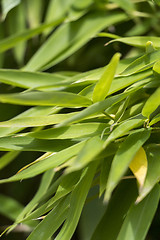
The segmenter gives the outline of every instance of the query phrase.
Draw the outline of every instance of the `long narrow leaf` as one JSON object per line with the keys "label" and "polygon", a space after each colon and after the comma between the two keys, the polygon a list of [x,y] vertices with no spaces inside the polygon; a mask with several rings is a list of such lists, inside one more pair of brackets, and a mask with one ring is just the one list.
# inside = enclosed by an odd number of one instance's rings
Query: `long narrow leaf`
{"label": "long narrow leaf", "polygon": [[49,92],[45,93],[39,92],[25,92],[27,93],[22,93],[4,94],[0,94],[0,102],[7,103],[22,105],[27,105],[32,106],[36,105],[45,106],[54,106],[71,107],[82,107],[90,105],[92,102],[88,98],[78,95],[72,93],[64,92]]}
{"label": "long narrow leaf", "polygon": [[154,189],[151,192],[142,202],[137,205],[132,206],[132,207],[129,211],[122,227],[118,237],[117,240],[129,240],[127,239],[133,240],[137,239],[140,240],[144,240],[153,218],[156,210],[157,209],[160,196],[160,188],[157,184]]}
{"label": "long narrow leaf", "polygon": [[[56,32],[51,35],[51,36],[39,50],[31,59],[28,63],[24,68],[24,70],[34,71],[42,69],[46,69],[58,63],[68,57],[89,41],[89,39],[95,35],[95,34],[111,24],[114,24],[123,20],[128,19],[126,15],[122,13],[117,14],[106,14],[102,12],[97,12],[95,13],[91,13],[85,16],[77,21],[63,24]],[[55,51],[51,51],[52,48]]]}
{"label": "long narrow leaf", "polygon": [[116,53],[113,57],[110,62],[107,66],[103,74],[96,85],[93,92],[93,102],[96,102],[104,100],[107,95],[111,85],[113,79],[116,71],[117,66],[119,61],[120,55],[119,53]]}
{"label": "long narrow leaf", "polygon": [[84,145],[85,143],[85,141],[84,141],[77,144],[65,149],[64,150],[52,155],[41,161],[38,161],[34,163],[30,166],[17,174],[7,179],[1,180],[0,183],[10,182],[28,178],[35,176],[46,171],[47,170],[57,167],[70,159],[77,154]]}
{"label": "long narrow leaf", "polygon": [[71,239],[72,236],[78,223],[79,218],[88,193],[90,187],[96,170],[97,164],[98,163],[93,163],[95,164],[90,165],[86,171],[85,171],[84,175],[81,180],[72,193],[71,197],[70,208],[70,209],[68,213],[67,219],[65,223],[57,237],[54,239],[58,240],[65,239]]}
{"label": "long narrow leaf", "polygon": [[115,156],[112,163],[111,168],[108,179],[107,186],[106,185],[105,199],[107,202],[110,198],[111,194],[113,190],[116,186],[119,181],[126,171],[130,163],[134,157],[137,152],[140,148],[146,141],[149,137],[150,135],[150,131],[148,130],[142,129],[128,136],[124,142],[123,142],[115,155]]}

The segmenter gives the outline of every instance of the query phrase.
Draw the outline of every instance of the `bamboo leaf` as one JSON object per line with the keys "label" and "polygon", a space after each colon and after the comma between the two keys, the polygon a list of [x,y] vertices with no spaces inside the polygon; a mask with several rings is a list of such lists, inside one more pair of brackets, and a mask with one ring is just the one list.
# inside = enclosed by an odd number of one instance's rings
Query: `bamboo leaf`
{"label": "bamboo leaf", "polygon": [[129,120],[127,120],[122,123],[114,130],[113,130],[106,140],[104,144],[104,147],[106,147],[113,141],[118,138],[127,134],[130,130],[143,124],[144,122],[144,121],[143,117],[139,116],[139,117]]}
{"label": "bamboo leaf", "polygon": [[17,125],[16,126],[12,125],[12,120],[15,121],[21,121],[20,119],[22,118],[22,120],[26,117],[38,117],[44,115],[44,116],[47,115],[58,112],[60,109],[57,108],[52,106],[53,107],[42,106],[38,106],[29,109],[25,111],[20,114],[19,114],[11,120],[11,125],[7,126],[6,128],[0,127],[0,137],[4,137],[4,136],[12,134],[23,129],[25,126]]}
{"label": "bamboo leaf", "polygon": [[148,118],[150,117],[151,113],[153,113],[157,108],[160,104],[159,96],[160,94],[160,88],[157,88],[155,92],[148,98],[142,110],[143,117],[144,116]]}
{"label": "bamboo leaf", "polygon": [[159,57],[160,51],[159,50],[149,53],[146,54],[139,57],[126,67],[126,69],[122,72],[121,73],[124,77],[124,75],[128,75],[138,72],[146,70],[152,67],[157,60],[159,60]]}
{"label": "bamboo leaf", "polygon": [[134,37],[126,37],[112,40],[108,43],[118,42],[116,41],[120,42],[125,43],[125,44],[137,47],[141,47],[144,48],[146,47],[146,43],[149,41],[151,41],[153,44],[155,48],[160,48],[160,46],[159,37],[151,36],[138,36]]}
{"label": "bamboo leaf", "polygon": [[[70,159],[74,156],[77,155],[81,148],[84,146],[85,142],[86,141],[83,141],[61,151],[56,153],[56,154],[54,153],[47,157],[41,161],[36,161],[29,165],[28,167],[26,166],[24,170],[9,178],[7,179],[0,180],[0,183],[10,182],[14,181],[18,181],[22,179],[27,179],[42,173],[46,171],[47,170],[58,167],[59,166],[64,163]],[[55,144],[52,144],[52,148],[53,146]]]}
{"label": "bamboo leaf", "polygon": [[[41,202],[43,203],[39,206],[32,212],[29,214],[23,219],[19,220],[18,224],[19,223],[25,223],[29,221],[30,220],[38,218],[56,207],[61,201],[64,201],[68,204],[65,206],[68,206],[70,199],[70,194],[69,194],[74,188],[77,183],[78,182],[81,175],[81,172],[72,173],[68,175],[62,176],[54,183],[52,185],[48,191],[46,193]],[[52,197],[51,198],[48,200],[48,197]],[[44,200],[47,200],[47,201],[44,202]],[[50,196],[54,195],[53,197]],[[58,186],[58,190],[57,188]],[[49,196],[48,194],[49,192]],[[47,198],[46,196],[47,194]]]}
{"label": "bamboo leaf", "polygon": [[[8,128],[10,127],[14,128],[21,127],[26,127],[43,126],[50,125],[59,123],[77,114],[77,112],[73,112],[75,113],[55,114],[54,114],[47,116],[41,116],[41,119],[39,116],[29,117],[26,116],[22,117],[13,118],[7,121],[1,122],[0,121],[0,126],[2,130],[2,127]],[[40,115],[36,113],[35,115]],[[28,114],[29,116],[29,113]]]}
{"label": "bamboo leaf", "polygon": [[[23,3],[20,4],[10,12],[8,19],[7,17],[7,21],[9,32],[9,36],[15,35],[16,34],[20,34],[24,32],[26,28],[26,15],[24,13],[25,7]],[[24,54],[25,54],[26,44],[25,42],[22,42],[13,49],[13,50],[15,57],[17,61],[20,66],[23,64]],[[14,25],[13,23],[14,21]]]}
{"label": "bamboo leaf", "polygon": [[40,92],[33,91],[31,92],[22,93],[4,94],[0,94],[0,102],[7,103],[22,105],[27,105],[32,106],[36,105],[41,106],[54,106],[71,107],[82,107],[90,105],[93,102],[87,98],[76,94],[65,92],[59,92],[57,91],[53,93],[54,92],[46,92],[48,93]]}
{"label": "bamboo leaf", "polygon": [[100,180],[100,185],[99,196],[101,197],[104,192],[105,191],[108,178],[111,165],[113,158],[113,156],[111,156],[106,158],[102,161],[101,165]]}
{"label": "bamboo leaf", "polygon": [[155,51],[155,49],[153,43],[150,41],[149,40],[146,44],[146,53],[150,53]]}
{"label": "bamboo leaf", "polygon": [[153,1],[157,3],[156,4],[160,6],[160,1],[159,0],[155,0]]}
{"label": "bamboo leaf", "polygon": [[[46,69],[60,62],[68,57],[89,41],[89,39],[95,35],[95,34],[111,24],[115,24],[126,19],[127,17],[124,13],[114,14],[106,14],[102,12],[97,12],[95,13],[91,13],[74,22],[64,23],[57,31],[53,33],[50,37],[45,43],[36,53],[30,60],[24,68],[23,70],[31,71],[42,70]],[[49,50],[54,48],[54,51]]]}
{"label": "bamboo leaf", "polygon": [[68,119],[57,125],[57,127],[60,127],[65,126],[74,122],[76,122],[84,119],[89,117],[90,116],[95,115],[95,114],[103,112],[104,110],[110,107],[110,106],[115,104],[119,102],[129,95],[132,92],[130,91],[117,95],[113,96],[104,100],[103,101],[92,104],[92,105],[78,113],[74,116]]}
{"label": "bamboo leaf", "polygon": [[61,151],[61,150],[74,144],[76,142],[69,140],[45,140],[37,139],[27,136],[18,136],[14,135],[16,136],[11,136],[0,138],[0,150],[3,151],[14,151],[12,150],[19,151],[31,151],[50,152],[54,152]]}
{"label": "bamboo leaf", "polygon": [[[114,240],[116,240],[124,220],[124,217],[131,205],[135,200],[137,196],[137,190],[135,181],[133,179],[129,179],[129,180],[122,181],[118,186],[118,187],[113,194],[113,196],[108,204],[107,208],[101,220],[97,226],[91,239],[92,240],[97,240],[101,239],[102,240],[106,240],[106,238]],[[114,229],[113,231],[113,227],[114,225]]]}
{"label": "bamboo leaf", "polygon": [[149,126],[151,126],[160,121],[160,114],[157,114],[151,121],[149,124]]}
{"label": "bamboo leaf", "polygon": [[5,19],[9,11],[13,9],[15,7],[20,4],[21,0],[2,0],[2,20],[6,20]]}
{"label": "bamboo leaf", "polygon": [[69,205],[68,201],[66,201],[62,200],[44,219],[35,229],[29,236],[27,239],[28,240],[33,240],[39,238],[37,239],[44,240],[49,239],[60,226],[64,221],[67,215]]}
{"label": "bamboo leaf", "polygon": [[129,14],[133,15],[135,10],[135,6],[134,3],[128,0],[113,0],[111,1],[117,4]]}
{"label": "bamboo leaf", "polygon": [[59,139],[82,138],[86,138],[94,136],[99,134],[100,135],[104,129],[105,128],[109,125],[108,124],[102,123],[83,123],[79,124],[75,124],[67,127],[58,128],[54,128],[40,131],[33,133],[29,133],[28,135],[35,138],[44,139],[54,139],[58,138]]}
{"label": "bamboo leaf", "polygon": [[5,216],[12,220],[15,220],[18,215],[23,209],[23,208],[22,204],[21,204],[15,200],[9,197],[2,194],[0,194],[0,213]]}
{"label": "bamboo leaf", "polygon": [[104,100],[108,93],[113,79],[115,74],[118,63],[120,58],[120,54],[118,53],[116,53],[112,58],[110,62],[107,66],[103,74],[97,83],[94,89],[93,94],[93,102],[96,102]]}
{"label": "bamboo leaf", "polygon": [[0,170],[4,168],[5,167],[17,157],[20,153],[19,151],[11,151],[13,152],[9,152],[3,155],[0,159]]}
{"label": "bamboo leaf", "polygon": [[159,76],[160,72],[160,61],[156,61],[153,66],[153,70],[155,74],[155,75]]}
{"label": "bamboo leaf", "polygon": [[111,167],[106,188],[105,197],[104,196],[105,201],[108,201],[110,198],[112,192],[126,171],[129,165],[135,156],[137,152],[140,148],[146,141],[149,137],[150,135],[150,131],[145,129],[141,129],[141,130],[129,135],[126,139],[121,145],[114,157]]}
{"label": "bamboo leaf", "polygon": [[[127,76],[123,76],[119,75],[112,80],[111,86],[107,95],[108,96],[131,85],[132,84],[137,83],[135,82],[141,83],[140,80],[145,80],[146,77],[146,81],[151,82],[149,81],[153,81],[152,77],[150,77],[153,73],[151,69],[149,69],[142,72],[135,73],[131,75]],[[88,86],[84,89],[82,90],[80,94],[85,96],[89,98],[94,98],[92,97],[93,93],[94,85],[89,85],[91,86]]]}
{"label": "bamboo leaf", "polygon": [[[38,27],[33,29],[29,29],[22,32],[23,33],[16,34],[12,36],[8,36],[10,37],[4,39],[0,41],[0,52],[5,52],[5,51],[10,49],[14,47],[18,44],[23,41],[25,41],[41,33],[47,29],[47,28],[56,26],[63,22],[64,18],[51,22],[52,23],[43,24]],[[5,1],[7,0],[3,0]]]}
{"label": "bamboo leaf", "polygon": [[25,217],[29,215],[36,207],[39,203],[42,197],[44,196],[48,189],[50,185],[54,175],[55,174],[53,170],[52,169],[47,171],[43,174],[40,185],[38,190],[32,199],[27,205],[20,213],[20,214],[17,216],[15,224],[17,222],[19,222]]}
{"label": "bamboo leaf", "polygon": [[27,72],[18,70],[4,69],[0,69],[0,81],[3,83],[23,88],[30,89],[36,89],[44,87],[48,87],[52,86],[53,87],[64,86],[71,83],[70,80],[68,83],[67,79],[68,78],[61,75],[56,74],[52,74],[36,72]]}
{"label": "bamboo leaf", "polygon": [[42,20],[44,6],[44,2],[39,0],[40,1],[34,0],[28,0],[27,3],[26,8],[28,19],[29,24],[31,28],[33,28],[38,27]]}
{"label": "bamboo leaf", "polygon": [[96,156],[103,150],[103,141],[99,138],[101,137],[95,136],[86,141],[86,143],[80,151],[75,159],[66,171],[66,172],[70,172],[79,170],[86,166],[92,161],[94,161]]}
{"label": "bamboo leaf", "polygon": [[63,226],[60,232],[55,239],[55,240],[66,239],[70,240],[75,230],[79,220],[81,212],[87,196],[89,190],[95,173],[97,167],[97,163],[93,163],[95,164],[90,165],[85,171],[83,176],[80,181],[77,185],[73,191],[71,196],[70,207],[66,221]]}
{"label": "bamboo leaf", "polygon": [[126,240],[128,239],[133,240],[137,239],[140,240],[144,240],[153,218],[156,210],[157,209],[160,196],[160,189],[158,185],[156,185],[154,189],[151,192],[142,202],[137,205],[133,205],[129,211],[125,219],[117,240]]}

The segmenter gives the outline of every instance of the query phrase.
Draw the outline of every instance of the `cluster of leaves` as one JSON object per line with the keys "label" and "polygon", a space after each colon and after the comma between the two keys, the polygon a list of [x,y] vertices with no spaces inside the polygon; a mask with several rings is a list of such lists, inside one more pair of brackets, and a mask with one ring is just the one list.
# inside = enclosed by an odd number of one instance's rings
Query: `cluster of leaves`
{"label": "cluster of leaves", "polygon": [[[159,142],[159,127],[160,115],[159,111],[160,77],[160,38],[156,37],[159,32],[159,1],[101,0],[55,0],[45,1],[41,0],[22,1],[2,0],[1,31],[0,52],[0,80],[3,92],[0,96],[2,112],[10,111],[13,106],[17,106],[18,114],[11,118],[0,120],[0,150],[4,152],[0,159],[0,170],[12,162],[16,164],[17,157],[22,151],[40,152],[41,156],[23,167],[13,176],[0,180],[0,184],[24,180],[43,174],[39,188],[32,200],[24,208],[14,200],[0,194],[0,212],[14,220],[14,224],[5,230],[9,232],[21,224],[27,225],[32,231],[26,240],[45,240],[53,238],[57,240],[67,240],[71,239],[77,227],[85,203],[95,197],[102,199],[104,204],[104,214],[97,218],[97,222],[88,239],[95,240],[101,239],[120,240],[144,240],[158,206],[160,195],[160,188],[158,184],[160,173],[159,157],[160,153]],[[119,46],[119,42],[130,46],[126,55],[120,61],[121,53],[115,53],[106,67],[99,68],[85,72],[65,71],[56,71],[56,66],[68,57],[77,64],[78,58],[75,53],[80,48],[85,55],[84,45],[93,37],[102,38],[114,38],[106,48],[112,49]],[[88,194],[95,186],[99,186],[97,191],[88,198]],[[8,211],[8,204],[14,206],[14,214]],[[127,29],[120,30],[114,26]]]}

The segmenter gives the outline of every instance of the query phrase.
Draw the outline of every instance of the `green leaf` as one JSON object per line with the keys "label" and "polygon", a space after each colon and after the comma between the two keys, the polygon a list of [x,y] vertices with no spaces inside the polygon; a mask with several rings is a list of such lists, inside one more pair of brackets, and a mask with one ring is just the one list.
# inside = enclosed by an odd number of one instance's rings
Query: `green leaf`
{"label": "green leaf", "polygon": [[109,91],[109,94],[108,95],[112,94],[124,88],[129,86],[134,83],[138,82],[141,83],[140,79],[141,80],[145,80],[145,78],[149,80],[149,81],[153,80],[149,78],[152,74],[152,70],[146,70],[146,71],[135,73],[131,75],[123,77],[123,76],[121,77],[120,75],[112,81],[111,87]]}
{"label": "green leaf", "polygon": [[156,61],[154,65],[153,66],[153,70],[156,76],[159,76],[160,72],[160,61]]}
{"label": "green leaf", "polygon": [[[81,171],[77,172],[75,172],[67,175],[63,175],[54,182],[48,190],[41,200],[40,204],[34,211],[29,214],[23,219],[19,220],[18,224],[19,223],[24,223],[29,221],[27,220],[30,220],[38,218],[48,212],[52,209],[54,209],[61,200],[65,199],[65,202],[69,201],[70,197],[70,194],[69,194],[75,187],[81,176]],[[51,197],[49,200],[47,199],[50,197]]]}
{"label": "green leaf", "polygon": [[80,151],[75,159],[71,164],[71,166],[65,171],[69,172],[76,171],[83,168],[83,167],[87,166],[90,162],[95,160],[95,158],[103,149],[103,145],[104,141],[103,141],[99,138],[101,137],[95,136],[86,141],[85,145],[83,147]]}
{"label": "green leaf", "polygon": [[[55,124],[59,123],[77,114],[77,112],[61,114],[53,114],[48,116],[46,115],[45,117],[45,114],[41,116],[41,119],[39,116],[36,111],[35,115],[37,114],[38,116],[28,117],[23,116],[25,117],[20,116],[16,118],[13,118],[7,121],[0,122],[0,127],[1,127],[0,131],[2,128],[2,127],[7,128],[12,127],[17,128],[17,127],[21,128],[26,127],[43,126]],[[29,111],[28,114],[29,116]]]}
{"label": "green leaf", "polygon": [[93,3],[94,5],[94,0],[74,0],[70,8],[69,9],[68,17],[67,20],[70,21],[74,21],[80,18],[81,17],[86,14],[86,12],[90,11],[90,9],[92,6]]}
{"label": "green leaf", "polygon": [[104,147],[106,147],[113,141],[118,138],[127,134],[128,134],[128,132],[132,129],[137,127],[143,124],[144,122],[144,118],[141,116],[136,117],[138,118],[132,118],[134,119],[127,120],[121,123],[120,124],[116,129],[112,131],[110,135],[108,137],[104,144]]}
{"label": "green leaf", "polygon": [[122,103],[119,107],[114,119],[114,122],[117,123],[120,121],[123,116],[125,112],[127,107],[128,107],[129,101],[130,100],[129,97],[129,95]]}
{"label": "green leaf", "polygon": [[[130,206],[135,200],[137,196],[137,191],[136,184],[134,180],[128,180],[128,179],[121,182],[113,194],[113,196],[110,201],[107,207],[107,209],[98,225],[97,226],[91,239],[92,240],[100,240],[98,239],[104,240],[109,239],[116,240],[119,232],[124,220],[124,217],[130,207]],[[113,228],[114,225],[114,230]]]}
{"label": "green leaf", "polygon": [[146,53],[150,53],[155,51],[155,49],[153,43],[150,41],[149,40],[146,44]]}
{"label": "green leaf", "polygon": [[39,117],[43,115],[47,115],[58,112],[60,109],[56,107],[50,106],[51,107],[43,106],[39,106],[28,109],[10,120],[11,121],[11,125],[7,126],[6,128],[0,127],[0,137],[4,137],[4,136],[12,134],[23,129],[23,126],[19,125],[14,126],[13,124],[12,126],[12,120],[15,121],[20,121],[20,123],[22,122],[21,119],[23,120],[24,118],[29,117]]}
{"label": "green leaf", "polygon": [[9,197],[2,194],[0,194],[0,213],[8,218],[12,220],[15,220],[18,215],[23,209],[23,208],[22,204],[21,204],[15,200]]}
{"label": "green leaf", "polygon": [[108,157],[102,160],[104,161],[101,162],[101,166],[100,179],[100,184],[99,197],[100,195],[100,198],[104,191],[105,191],[108,178],[111,165],[113,158],[113,156],[109,156],[111,157]]}
{"label": "green leaf", "polygon": [[[9,232],[13,231],[18,224],[22,222],[24,218],[26,218],[29,214],[30,216],[30,212],[32,212],[36,207],[39,203],[42,197],[45,195],[54,175],[54,174],[53,170],[47,170],[42,177],[40,185],[38,190],[33,198],[23,209],[16,218],[14,224],[11,226],[10,227]],[[32,224],[31,226],[33,226],[33,224],[34,223],[29,223]]]}
{"label": "green leaf", "polygon": [[147,234],[147,232],[150,226],[156,210],[157,209],[160,196],[160,188],[157,184],[154,189],[151,192],[142,202],[137,205],[133,205],[130,209],[125,219],[117,240],[129,240],[127,239],[133,240],[137,239],[140,240],[144,240]]}
{"label": "green leaf", "polygon": [[[70,198],[70,194],[69,194],[75,187],[81,176],[81,171],[77,172],[75,172],[70,174],[61,176],[57,181],[57,184],[56,182],[52,184],[51,189],[54,189],[55,191],[50,191],[50,188],[46,193],[42,200],[42,204],[36,209],[31,213],[27,215],[24,219],[20,219],[18,223],[24,223],[29,221],[27,220],[31,220],[39,217],[50,211],[52,209],[54,209],[61,200],[65,198],[66,200],[64,201],[68,201],[67,198]],[[51,198],[48,200],[49,194],[47,193],[50,192],[50,196],[51,196],[55,193],[55,195]],[[45,197],[47,194],[48,196],[46,197],[47,201],[44,202],[45,198]],[[59,183],[59,187],[58,185]],[[56,188],[58,187],[58,189]],[[55,190],[57,189],[57,191]],[[54,192],[56,191],[56,193]]]}
{"label": "green leaf", "polygon": [[53,205],[56,201],[70,193],[72,190],[73,192],[73,190],[75,186],[78,182],[82,174],[82,172],[80,171],[76,171],[78,172],[73,172],[69,174],[65,175],[65,174],[63,175],[61,181],[59,181],[59,185],[57,190],[54,196],[50,199],[48,204],[47,207],[49,207]]}
{"label": "green leaf", "polygon": [[44,196],[48,189],[54,176],[55,173],[52,169],[47,171],[43,174],[41,181],[38,191],[36,193],[33,198],[21,212],[18,216],[16,220],[16,222],[17,222],[21,221],[24,217],[29,215],[31,211],[33,211],[39,203],[42,197]]}
{"label": "green leaf", "polygon": [[12,151],[14,152],[9,152],[3,155],[0,159],[0,171],[2,169],[15,159],[20,153],[19,151]]}
{"label": "green leaf", "polygon": [[160,121],[160,114],[157,114],[151,121],[149,124],[149,126],[151,126]]}
{"label": "green leaf", "polygon": [[111,1],[117,4],[129,14],[133,15],[135,10],[135,6],[133,2],[129,0],[113,0]]}
{"label": "green leaf", "polygon": [[150,53],[149,53],[142,56],[138,58],[130,64],[127,67],[123,72],[120,73],[123,75],[128,75],[138,72],[143,71],[152,67],[157,60],[159,60],[159,57],[160,51],[155,51]]}
{"label": "green leaf", "polygon": [[[28,21],[30,28],[34,28],[39,26],[42,20],[43,12],[45,5],[44,7],[44,2],[40,0],[36,1],[38,0],[27,0],[26,11],[27,11]],[[51,21],[53,21],[52,19]]]}
{"label": "green leaf", "polygon": [[118,53],[116,53],[112,58],[110,62],[107,66],[103,74],[97,83],[94,89],[93,94],[93,102],[96,102],[101,101],[105,99],[108,93],[113,79],[115,74],[118,63],[120,58],[120,54]]}
{"label": "green leaf", "polygon": [[159,6],[160,6],[160,0],[154,0],[155,3]]}
{"label": "green leaf", "polygon": [[137,115],[138,113],[139,115],[139,111],[140,113],[144,105],[144,104],[143,100],[142,102],[136,104],[127,109],[122,117],[121,121],[123,121]]}
{"label": "green leaf", "polygon": [[[142,72],[135,73],[131,75],[127,76],[123,76],[119,75],[112,80],[111,86],[107,95],[108,96],[114,93],[115,93],[120,90],[125,88],[126,87],[130,86],[132,84],[137,82],[142,83],[138,81],[142,80],[143,81],[146,77],[146,81],[152,81],[154,80],[150,77],[153,73],[151,69],[149,69]],[[89,98],[92,98],[93,93],[94,85],[89,85],[91,86],[88,86],[84,89],[82,90],[80,94],[85,96]]]}
{"label": "green leaf", "polygon": [[[108,12],[107,16],[104,12],[95,12],[88,14],[80,19],[74,22],[65,23],[53,33],[50,37],[42,46],[30,60],[24,68],[24,70],[30,71],[43,70],[55,65],[68,57],[89,41],[95,34],[111,24],[115,24],[128,18],[124,13],[109,14]],[[55,51],[51,51],[52,48]]]}
{"label": "green leaf", "polygon": [[54,128],[40,131],[33,133],[29,133],[28,135],[35,138],[44,139],[54,139],[58,138],[59,139],[82,138],[86,138],[91,137],[97,135],[101,135],[102,131],[108,126],[108,124],[102,123],[82,123],[80,124],[76,124],[66,127],[58,128]]}
{"label": "green leaf", "polygon": [[[59,25],[62,21],[63,23],[64,18],[62,19],[61,19],[54,21],[50,23],[44,24],[42,24],[38,27],[34,29],[30,29],[26,30],[21,33],[17,34],[14,35],[4,39],[0,41],[0,52],[4,52],[14,47],[18,44],[23,41],[25,41],[41,33],[46,29],[50,27],[53,27]],[[5,1],[7,0],[3,0]]]}
{"label": "green leaf", "polygon": [[[70,147],[63,150],[55,154],[55,153],[52,154],[41,161],[36,161],[31,164],[30,165],[22,171],[20,171],[15,175],[7,179],[0,180],[0,183],[10,182],[14,181],[18,181],[22,179],[25,179],[33,177],[46,171],[50,169],[55,168],[59,166],[69,160],[74,156],[77,155],[81,148],[84,146],[85,142],[86,141],[84,141]],[[52,149],[54,145],[52,142]]]}
{"label": "green leaf", "polygon": [[57,92],[59,91],[53,92],[49,92],[43,93],[45,92],[39,92],[33,91],[31,92],[20,93],[6,94],[0,94],[0,102],[7,103],[22,105],[27,105],[32,106],[36,105],[43,106],[58,106],[56,105],[63,107],[84,107],[90,105],[92,102],[88,98],[75,94],[67,92]]}
{"label": "green leaf", "polygon": [[[20,34],[24,32],[26,28],[26,17],[24,13],[25,9],[25,7],[23,3],[20,4],[10,12],[9,16],[7,19],[7,24],[9,32],[9,36],[15,35],[16,34]],[[25,55],[26,44],[25,42],[21,42],[13,49],[14,55],[16,59],[18,64],[21,66],[23,63],[24,53]],[[14,25],[13,23],[14,21]]]}
{"label": "green leaf", "polygon": [[150,18],[143,18],[143,21],[140,22],[139,19],[137,22],[139,23],[135,25],[129,29],[125,35],[127,37],[139,36],[146,35],[147,31],[149,31],[149,30],[151,26],[152,22]]}
{"label": "green leaf", "polygon": [[148,98],[142,110],[143,117],[144,116],[146,117],[149,118],[151,114],[155,111],[160,104],[159,96],[160,94],[160,88],[157,88],[155,92]]}
{"label": "green leaf", "polygon": [[104,196],[105,201],[108,201],[110,198],[112,192],[128,168],[128,167],[130,163],[133,159],[135,155],[140,148],[146,141],[149,137],[150,135],[150,131],[145,129],[141,129],[132,134],[129,135],[126,139],[120,146],[120,147],[114,157],[111,167],[106,188],[105,197]]}
{"label": "green leaf", "polygon": [[[1,122],[0,123],[0,129],[1,131],[2,127],[7,128],[12,127],[17,128],[17,127],[21,128],[26,127],[43,126],[55,124],[59,123],[77,114],[77,112],[61,114],[53,114],[48,116],[42,115],[41,118],[39,116],[27,117],[28,116],[13,118],[7,121]],[[29,116],[29,111],[28,114]],[[37,115],[39,115],[38,113]],[[92,118],[91,116],[90,118]]]}
{"label": "green leaf", "polygon": [[66,221],[63,226],[60,232],[55,239],[56,240],[66,239],[70,240],[75,230],[79,220],[82,209],[84,204],[91,185],[97,166],[97,163],[94,163],[91,165],[85,170],[83,175],[81,179],[71,194],[70,207]]}
{"label": "green leaf", "polygon": [[20,4],[21,0],[2,0],[2,4],[1,2],[2,6],[2,20],[5,20],[6,16],[7,16],[8,12],[18,5]]}
{"label": "green leaf", "polygon": [[146,47],[146,43],[149,41],[151,41],[153,44],[155,48],[160,48],[160,39],[159,37],[151,36],[138,36],[134,37],[127,37],[116,39],[113,40],[108,43],[109,45],[109,43],[118,42],[116,41],[124,43],[128,45],[136,47],[140,47],[144,48]]}
{"label": "green leaf", "polygon": [[62,200],[52,211],[48,214],[47,215],[44,219],[35,229],[29,236],[27,239],[28,240],[34,240],[38,238],[40,240],[44,240],[49,239],[60,226],[64,221],[67,215],[68,210],[69,206],[69,202],[67,201]]}
{"label": "green leaf", "polygon": [[71,83],[71,81],[68,81],[67,77],[65,77],[61,75],[55,73],[55,74],[42,73],[38,72],[26,72],[18,70],[2,69],[0,69],[0,81],[3,83],[27,89],[38,89],[44,87],[53,87],[64,86]]}
{"label": "green leaf", "polygon": [[[80,82],[94,80],[99,80],[100,76],[101,77],[105,70],[105,67],[101,68],[100,68],[89,71],[84,73],[80,73],[75,76],[74,77],[73,75],[72,82]],[[129,63],[130,64],[137,58],[126,58],[128,59],[124,59],[120,60],[119,65],[118,63],[116,74],[120,74],[121,72],[125,70]]]}
{"label": "green leaf", "polygon": [[74,116],[68,119],[57,125],[57,127],[60,127],[65,126],[74,122],[76,122],[84,119],[87,118],[92,115],[103,112],[104,110],[110,107],[110,106],[115,104],[121,101],[131,93],[131,91],[130,91],[117,95],[113,96],[104,100],[103,101],[92,104],[92,105],[78,113]]}
{"label": "green leaf", "polygon": [[61,151],[61,150],[74,144],[76,142],[69,140],[45,140],[37,139],[27,136],[18,136],[15,135],[11,136],[0,138],[0,150],[3,151],[14,151],[12,150],[21,151],[31,151],[50,152],[54,152]]}
{"label": "green leaf", "polygon": [[61,201],[65,200],[64,201],[67,208],[69,204],[70,195],[66,196],[66,193],[63,198],[63,196],[58,199],[59,200],[54,201],[52,205],[48,206],[48,205],[50,202],[50,200],[48,200],[40,206],[38,206],[35,210],[22,220],[19,223],[25,224],[29,222],[28,221],[39,220],[40,217],[40,219],[44,219],[44,218],[49,211],[51,211],[51,210],[56,208],[61,202]]}

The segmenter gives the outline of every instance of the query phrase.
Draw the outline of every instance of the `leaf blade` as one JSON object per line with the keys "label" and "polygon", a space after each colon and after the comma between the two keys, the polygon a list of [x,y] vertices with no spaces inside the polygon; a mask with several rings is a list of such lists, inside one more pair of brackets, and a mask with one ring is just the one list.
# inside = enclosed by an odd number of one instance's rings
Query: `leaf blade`
{"label": "leaf blade", "polygon": [[104,100],[108,93],[113,79],[115,74],[120,57],[120,53],[116,53],[112,58],[106,68],[103,74],[97,83],[94,89],[93,94],[93,102],[96,102]]}

